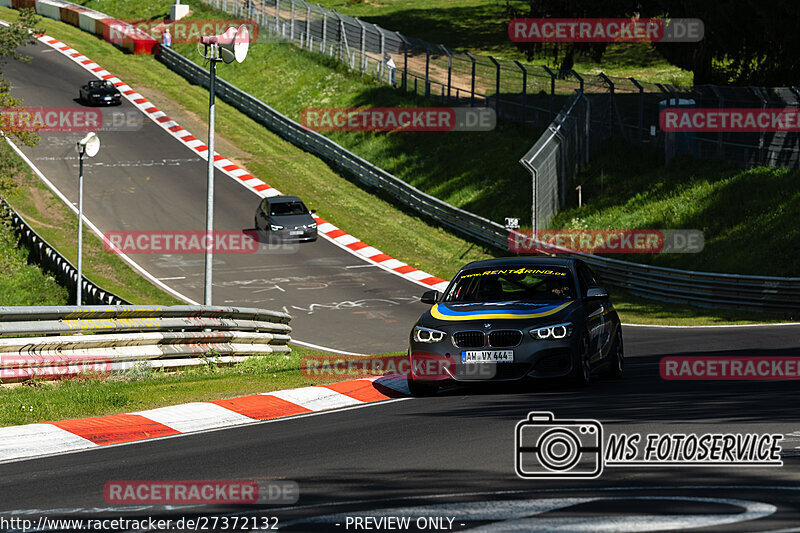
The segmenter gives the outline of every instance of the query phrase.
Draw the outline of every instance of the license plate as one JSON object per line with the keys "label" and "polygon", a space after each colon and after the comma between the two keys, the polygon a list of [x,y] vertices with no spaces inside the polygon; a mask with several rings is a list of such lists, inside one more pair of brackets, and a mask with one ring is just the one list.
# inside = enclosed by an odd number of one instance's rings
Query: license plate
{"label": "license plate", "polygon": [[513,363],[514,361],[513,350],[486,350],[482,351],[463,351],[461,355],[462,357],[462,363],[468,364],[477,363]]}
{"label": "license plate", "polygon": [[109,96],[107,96],[106,95],[105,100],[110,100],[113,98]]}
{"label": "license plate", "polygon": [[301,231],[289,231],[289,235],[292,236],[302,235],[305,232]]}

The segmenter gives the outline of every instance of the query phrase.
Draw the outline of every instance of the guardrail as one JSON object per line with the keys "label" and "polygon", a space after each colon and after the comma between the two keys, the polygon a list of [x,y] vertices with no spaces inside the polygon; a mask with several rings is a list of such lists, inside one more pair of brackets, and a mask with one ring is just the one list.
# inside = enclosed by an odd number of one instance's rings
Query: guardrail
{"label": "guardrail", "polygon": [[245,360],[248,356],[290,352],[290,315],[280,312],[251,308],[203,306],[138,306],[117,306],[0,307],[0,382],[87,376],[105,377],[128,370],[138,365],[146,365],[152,368],[177,368],[210,364],[229,364]]}
{"label": "guardrail", "polygon": [[[460,233],[472,237],[481,242],[502,248],[507,241],[507,236],[503,227],[487,219],[460,209],[421,191],[393,175],[347,150],[328,138],[303,126],[278,112],[253,96],[218,77],[216,81],[217,97],[228,103],[288,141],[306,151],[317,155],[330,164],[345,170],[362,184],[385,193],[422,215]],[[157,57],[160,61],[192,83],[208,88],[209,74],[203,68],[171,49],[162,47]]]}
{"label": "guardrail", "polygon": [[[8,220],[20,239],[30,250],[29,261],[34,262],[39,265],[47,272],[53,274],[60,284],[68,289],[71,299],[75,298],[77,286],[77,269],[53,247],[33,230],[26,222],[4,199],[0,199],[0,211]],[[110,292],[103,289],[83,276],[82,281],[82,299],[85,304],[92,305],[99,304],[120,305],[129,304],[129,302]]]}
{"label": "guardrail", "polygon": [[[217,96],[288,141],[304,150],[317,155],[329,164],[345,170],[361,184],[378,190],[431,221],[496,249],[508,251],[508,231],[500,224],[458,208],[423,192],[347,150],[328,138],[303,126],[280,113],[251,95],[218,77],[216,82]],[[594,268],[607,284],[625,289],[633,294],[657,300],[678,302],[707,307],[731,308],[794,313],[800,312],[800,278],[785,278],[693,272],[626,262],[588,254],[574,253]],[[192,83],[208,88],[208,73],[200,66],[171,49],[162,47],[158,56],[159,60]]]}

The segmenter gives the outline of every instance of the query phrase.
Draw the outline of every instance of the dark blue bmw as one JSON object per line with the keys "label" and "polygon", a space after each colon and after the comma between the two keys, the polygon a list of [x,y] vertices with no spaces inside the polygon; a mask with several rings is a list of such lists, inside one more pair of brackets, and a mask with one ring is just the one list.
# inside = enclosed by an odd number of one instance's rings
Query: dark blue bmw
{"label": "dark blue bmw", "polygon": [[622,331],[620,321],[607,292],[591,269],[581,260],[571,258],[531,257],[495,259],[469,263],[460,270],[443,293],[428,290],[421,299],[433,306],[419,318],[411,333],[409,353],[412,371],[408,378],[409,388],[414,395],[434,394],[439,386],[451,382],[506,381],[561,378],[568,377],[578,384],[588,385],[595,373],[618,378],[622,376],[624,363]]}

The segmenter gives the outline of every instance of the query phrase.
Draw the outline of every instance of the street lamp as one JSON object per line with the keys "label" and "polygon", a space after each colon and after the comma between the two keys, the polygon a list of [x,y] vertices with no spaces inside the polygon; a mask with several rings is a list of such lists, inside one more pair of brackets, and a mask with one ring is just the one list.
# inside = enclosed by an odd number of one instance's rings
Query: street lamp
{"label": "street lamp", "polygon": [[230,63],[236,60],[239,64],[245,59],[249,45],[249,31],[245,25],[241,25],[238,29],[231,27],[222,34],[214,36],[205,36],[201,37],[200,43],[204,45],[203,57],[210,61],[209,112],[207,164],[207,195],[206,228],[205,271],[204,296],[204,305],[212,305],[213,226],[214,186],[214,140],[216,63],[220,61]]}
{"label": "street lamp", "polygon": [[99,138],[94,132],[90,132],[82,139],[77,144],[77,150],[79,154],[79,186],[78,209],[79,213],[78,240],[77,275],[76,305],[82,305],[82,275],[83,213],[83,160],[84,156],[93,157],[99,152],[100,144]]}

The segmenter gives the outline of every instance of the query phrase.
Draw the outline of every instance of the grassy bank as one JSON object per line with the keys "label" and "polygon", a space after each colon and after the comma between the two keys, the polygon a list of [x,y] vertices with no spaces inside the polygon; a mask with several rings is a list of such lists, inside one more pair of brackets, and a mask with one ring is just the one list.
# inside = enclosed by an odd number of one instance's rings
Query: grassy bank
{"label": "grassy bank", "polygon": [[[317,208],[319,214],[387,253],[444,278],[448,278],[467,261],[490,257],[490,253],[438,228],[431,227],[417,217],[400,210],[393,204],[372,195],[333,172],[327,165],[284,142],[226,104],[217,103],[217,142],[222,153],[237,160],[257,176],[286,193],[298,194]],[[59,22],[44,20],[42,24],[48,33],[78,49],[130,84],[191,131],[203,131],[207,102],[207,93],[199,87],[192,86],[150,57],[125,54],[94,36]],[[621,293],[613,293],[625,322],[680,324],[710,324],[775,320],[775,316],[729,311],[700,310],[684,306],[674,306],[640,299]],[[14,11],[0,8],[3,18],[16,16]],[[341,76],[336,72],[329,72],[329,76]]]}
{"label": "grassy bank", "polygon": [[[745,170],[715,162],[676,159],[666,168],[659,165],[659,155],[651,152],[627,150],[625,146],[619,145],[593,160],[590,168],[581,176],[583,204],[579,209],[575,196],[569,196],[571,207],[559,213],[554,222],[555,227],[588,228],[624,228],[699,229],[705,233],[705,249],[699,254],[643,254],[618,258],[668,267],[729,273],[775,276],[797,276],[800,271],[800,226],[796,223],[800,216],[800,171],[763,167]],[[601,190],[600,173],[604,176]]]}
{"label": "grassy bank", "polygon": [[0,387],[0,426],[16,425],[131,412],[196,401],[210,401],[245,395],[353,379],[346,376],[334,376],[321,378],[305,376],[301,368],[302,359],[319,353],[295,346],[290,354],[279,354],[251,357],[246,361],[235,366],[203,366],[170,373],[152,370],[142,366],[114,375],[107,379],[75,379],[56,382],[40,381],[12,387]]}

